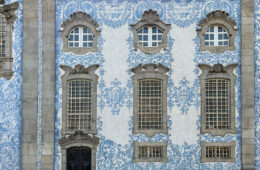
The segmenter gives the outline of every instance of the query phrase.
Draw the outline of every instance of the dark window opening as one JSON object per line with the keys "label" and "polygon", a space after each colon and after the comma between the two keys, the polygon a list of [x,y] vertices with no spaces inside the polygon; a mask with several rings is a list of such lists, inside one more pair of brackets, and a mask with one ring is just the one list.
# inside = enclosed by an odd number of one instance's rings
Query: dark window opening
{"label": "dark window opening", "polygon": [[87,147],[74,147],[67,149],[67,170],[91,170],[91,149]]}

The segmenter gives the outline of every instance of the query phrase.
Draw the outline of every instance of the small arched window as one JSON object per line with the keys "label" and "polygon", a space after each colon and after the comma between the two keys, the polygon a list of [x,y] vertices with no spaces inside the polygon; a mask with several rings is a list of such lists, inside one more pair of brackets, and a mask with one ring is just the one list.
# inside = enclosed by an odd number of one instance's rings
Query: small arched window
{"label": "small arched window", "polygon": [[69,48],[73,48],[73,47],[77,48],[84,47],[93,47],[93,35],[92,33],[88,28],[84,27],[77,27],[71,31],[69,37],[68,42],[69,40],[68,46],[69,44]]}
{"label": "small arched window", "polygon": [[0,15],[0,57],[6,57],[6,46],[5,48],[6,44],[6,21],[5,17],[1,14]]}
{"label": "small arched window", "polygon": [[99,25],[96,21],[92,19],[90,15],[80,11],[75,13],[71,14],[70,18],[63,22],[61,26],[60,33],[63,43],[62,51],[65,52],[72,52],[76,54],[81,55],[85,54],[89,52],[97,52],[98,50],[98,46],[97,42],[100,35],[100,30],[98,30]]}
{"label": "small arched window", "polygon": [[161,51],[161,49],[166,50],[167,44],[167,35],[169,31],[170,27],[170,24],[167,24],[160,20],[158,15],[157,12],[150,9],[149,11],[145,11],[143,15],[142,14],[142,19],[135,24],[130,24],[133,35],[133,39],[134,43],[135,51],[138,49],[143,52],[149,54],[153,54],[157,53]]}
{"label": "small arched window", "polygon": [[210,26],[212,27],[208,28],[207,32],[205,34],[205,46],[228,46],[229,44],[229,38],[228,33],[224,27],[218,26]]}
{"label": "small arched window", "polygon": [[217,10],[210,13],[205,18],[201,20],[198,24],[201,28],[197,29],[197,33],[199,38],[200,38],[200,51],[207,51],[207,50],[213,53],[221,53],[227,50],[233,51],[236,49],[235,46],[235,42],[234,40],[237,34],[236,21],[229,17],[229,14],[224,11]]}
{"label": "small arched window", "polygon": [[139,44],[140,44],[144,47],[158,47],[162,42],[163,33],[159,28],[155,27],[144,27],[142,28],[137,32],[138,36],[138,40]]}

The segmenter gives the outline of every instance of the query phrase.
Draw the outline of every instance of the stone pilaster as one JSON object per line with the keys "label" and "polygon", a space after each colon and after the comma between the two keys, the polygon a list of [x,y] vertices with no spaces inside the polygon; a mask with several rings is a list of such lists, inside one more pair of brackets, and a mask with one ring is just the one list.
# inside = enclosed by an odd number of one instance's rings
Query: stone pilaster
{"label": "stone pilaster", "polygon": [[255,169],[255,140],[254,142],[255,136],[255,118],[254,111],[255,113],[254,94],[255,93],[254,80],[255,76],[254,71],[254,0],[242,0],[241,3],[241,45],[242,57],[241,55],[242,83],[242,169],[248,170]]}
{"label": "stone pilaster", "polygon": [[38,108],[38,0],[23,0],[23,95],[22,118],[23,125],[22,134],[22,169],[27,170],[33,170],[37,169],[37,130]]}

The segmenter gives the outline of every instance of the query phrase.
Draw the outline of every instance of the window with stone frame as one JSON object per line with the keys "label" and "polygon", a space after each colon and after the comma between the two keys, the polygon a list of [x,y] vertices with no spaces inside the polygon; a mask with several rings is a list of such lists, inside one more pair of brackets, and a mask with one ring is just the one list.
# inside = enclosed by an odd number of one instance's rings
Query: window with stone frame
{"label": "window with stone frame", "polygon": [[135,50],[139,49],[141,51],[148,54],[154,54],[160,52],[162,48],[163,49],[166,50],[167,46],[167,35],[169,31],[170,27],[170,24],[167,24],[160,20],[158,15],[157,12],[150,9],[149,11],[145,11],[143,15],[142,14],[142,19],[135,24],[131,24],[131,29],[133,34],[133,38]]}
{"label": "window with stone frame", "polygon": [[89,134],[96,134],[97,132],[96,122],[97,118],[97,87],[98,77],[95,73],[95,70],[100,66],[96,65],[93,65],[86,68],[82,65],[76,65],[74,69],[68,66],[63,65],[59,67],[64,70],[65,74],[62,77],[62,120],[62,134],[72,134],[78,131],[82,131]]}
{"label": "window with stone frame", "polygon": [[79,55],[85,54],[89,52],[98,52],[97,41],[100,35],[100,30],[98,30],[99,24],[94,20],[87,14],[83,12],[77,12],[72,14],[71,13],[70,19],[68,19],[62,23],[60,31],[60,34],[63,42],[63,46],[62,51],[67,52],[72,52]]}
{"label": "window with stone frame", "polygon": [[167,150],[168,142],[133,142],[133,154],[134,156],[133,161],[134,163],[143,162],[160,162],[167,163],[168,161]]}
{"label": "window with stone frame", "polygon": [[201,163],[212,162],[236,162],[235,153],[236,142],[201,142]]}
{"label": "window with stone frame", "polygon": [[234,75],[233,71],[237,66],[237,64],[233,64],[223,67],[223,65],[219,64],[212,66],[204,64],[199,64],[199,68],[202,70],[202,74],[199,76],[201,89],[201,134],[209,133],[215,136],[223,136],[228,133],[236,133],[235,124],[235,89],[236,75]]}
{"label": "window with stone frame", "polygon": [[169,68],[165,67],[161,64],[155,65],[157,64],[149,64],[141,65],[141,64],[136,67],[130,70],[135,74],[132,76],[133,90],[133,110],[134,122],[133,133],[135,134],[139,133],[143,133],[148,136],[152,136],[157,133],[161,133],[168,134],[167,121],[167,91],[168,77],[165,73],[169,71]]}
{"label": "window with stone frame", "polygon": [[200,29],[197,29],[197,33],[199,38],[200,38],[200,50],[203,51],[207,51],[207,50],[213,53],[219,53],[223,52],[227,50],[233,51],[236,49],[234,40],[237,34],[236,21],[229,17],[229,14],[224,11],[217,10],[212,12],[208,14],[206,18],[202,19],[199,23]]}
{"label": "window with stone frame", "polygon": [[9,81],[13,75],[13,56],[12,52],[13,46],[12,47],[13,27],[14,23],[17,17],[15,13],[18,8],[19,4],[18,2],[10,3],[12,4],[5,4],[4,5],[5,1],[1,1],[0,4],[0,78],[2,77],[8,79]]}

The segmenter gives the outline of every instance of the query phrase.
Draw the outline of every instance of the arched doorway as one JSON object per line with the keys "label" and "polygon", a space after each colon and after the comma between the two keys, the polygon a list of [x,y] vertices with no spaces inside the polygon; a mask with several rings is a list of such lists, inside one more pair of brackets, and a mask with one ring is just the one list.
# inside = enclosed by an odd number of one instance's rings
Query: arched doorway
{"label": "arched doorway", "polygon": [[67,149],[67,170],[91,170],[91,148],[85,147],[72,147]]}

